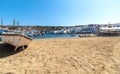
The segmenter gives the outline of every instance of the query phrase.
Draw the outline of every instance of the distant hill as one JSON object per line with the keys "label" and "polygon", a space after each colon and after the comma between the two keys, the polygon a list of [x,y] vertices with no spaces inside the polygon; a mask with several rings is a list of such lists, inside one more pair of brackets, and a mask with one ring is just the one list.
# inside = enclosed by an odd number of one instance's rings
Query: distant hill
{"label": "distant hill", "polygon": [[0,27],[4,28],[8,27],[8,29],[13,30],[18,29],[31,30],[37,30],[43,32],[48,31],[59,30],[65,27],[61,26],[0,26]]}

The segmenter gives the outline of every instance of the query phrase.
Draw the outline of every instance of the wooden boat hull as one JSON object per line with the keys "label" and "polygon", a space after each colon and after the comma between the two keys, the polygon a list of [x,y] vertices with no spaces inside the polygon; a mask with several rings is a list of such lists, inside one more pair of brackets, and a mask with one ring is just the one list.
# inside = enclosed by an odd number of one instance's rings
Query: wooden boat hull
{"label": "wooden boat hull", "polygon": [[26,36],[21,35],[17,34],[2,34],[1,37],[2,41],[11,45],[15,46],[15,51],[18,47],[23,46],[27,46],[32,40],[32,39]]}

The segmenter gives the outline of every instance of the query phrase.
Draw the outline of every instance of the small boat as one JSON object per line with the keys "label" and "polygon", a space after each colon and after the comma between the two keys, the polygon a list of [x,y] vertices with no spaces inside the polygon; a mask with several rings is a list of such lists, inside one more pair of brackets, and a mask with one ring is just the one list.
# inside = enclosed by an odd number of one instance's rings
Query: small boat
{"label": "small boat", "polygon": [[100,27],[99,30],[99,35],[104,36],[119,36],[120,34],[120,27],[118,26],[119,27],[115,26],[109,26],[109,25],[105,27]]}
{"label": "small boat", "polygon": [[32,38],[19,34],[16,34],[12,33],[14,34],[10,33],[11,34],[7,33],[3,34],[5,33],[1,34],[2,43],[3,42],[9,44],[15,47],[14,51],[15,49],[15,51],[20,47],[22,47],[24,50],[25,46],[29,46],[28,45],[32,40]]}
{"label": "small boat", "polygon": [[71,34],[70,37],[75,37],[75,34]]}

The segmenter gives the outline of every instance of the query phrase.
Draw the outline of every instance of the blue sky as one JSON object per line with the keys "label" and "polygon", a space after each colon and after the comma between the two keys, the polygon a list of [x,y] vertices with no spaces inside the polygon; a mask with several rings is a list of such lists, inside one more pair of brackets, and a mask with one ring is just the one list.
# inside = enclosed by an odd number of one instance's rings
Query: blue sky
{"label": "blue sky", "polygon": [[96,24],[101,24],[108,23],[109,21],[112,23],[120,23],[120,0],[0,0],[0,18],[3,18],[4,20],[4,24],[12,24],[12,20],[15,19],[19,21],[21,25],[42,25],[46,26],[55,25],[55,26],[60,25],[67,26],[71,25]]}

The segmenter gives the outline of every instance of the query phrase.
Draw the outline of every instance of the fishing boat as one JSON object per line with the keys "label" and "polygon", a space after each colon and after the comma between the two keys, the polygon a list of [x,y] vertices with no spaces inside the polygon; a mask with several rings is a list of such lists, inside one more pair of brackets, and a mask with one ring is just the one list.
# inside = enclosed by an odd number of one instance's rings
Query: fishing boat
{"label": "fishing boat", "polygon": [[1,35],[2,42],[9,44],[15,47],[14,51],[15,49],[15,51],[20,47],[22,47],[22,49],[26,49],[25,48],[26,45],[27,47],[32,40],[33,39],[24,35],[12,33],[4,33],[2,34]]}
{"label": "fishing boat", "polygon": [[120,26],[110,25],[105,26],[107,27],[100,27],[99,30],[99,35],[120,35]]}

